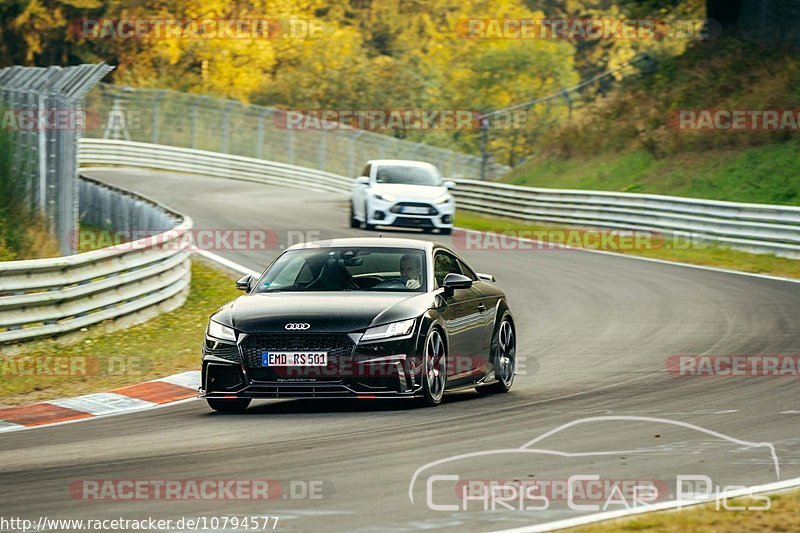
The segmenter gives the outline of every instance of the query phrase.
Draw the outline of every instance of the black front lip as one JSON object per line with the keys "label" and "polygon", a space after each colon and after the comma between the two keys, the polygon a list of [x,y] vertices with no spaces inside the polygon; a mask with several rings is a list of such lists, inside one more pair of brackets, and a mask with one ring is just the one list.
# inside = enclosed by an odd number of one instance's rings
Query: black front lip
{"label": "black front lip", "polygon": [[[246,367],[239,345],[239,360],[235,361],[215,355],[220,348],[228,351],[236,345],[204,344],[203,355],[203,381],[197,396],[204,398],[321,398],[341,397],[362,398],[407,398],[416,396],[421,390],[421,359],[415,355],[417,348],[417,334],[400,339],[364,344],[355,344],[349,358],[347,368],[359,370],[350,373],[312,381],[308,378],[283,378],[278,381],[262,381],[254,379],[247,371],[258,367]],[[208,390],[211,364],[213,372],[219,372],[221,367],[226,372],[238,375],[238,384],[224,390]],[[387,368],[396,369],[397,375],[382,374]],[[365,370],[377,370],[376,374],[361,371]]]}

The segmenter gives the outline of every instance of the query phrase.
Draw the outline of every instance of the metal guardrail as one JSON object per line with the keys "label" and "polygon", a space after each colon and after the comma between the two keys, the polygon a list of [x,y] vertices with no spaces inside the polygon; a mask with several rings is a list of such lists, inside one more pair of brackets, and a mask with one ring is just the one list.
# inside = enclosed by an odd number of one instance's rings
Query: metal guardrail
{"label": "metal guardrail", "polygon": [[12,155],[8,172],[13,179],[21,182],[18,188],[22,193],[19,198],[8,197],[6,201],[17,202],[28,210],[39,214],[57,239],[62,255],[74,253],[68,236],[78,227],[78,182],[76,162],[77,141],[86,122],[83,106],[84,97],[113,67],[100,63],[65,67],[26,67],[16,66],[0,69],[0,110],[8,114],[5,118],[14,118],[13,124],[8,125],[6,142],[10,142]]}
{"label": "metal guardrail", "polygon": [[161,311],[181,305],[188,294],[191,272],[190,254],[181,238],[192,228],[192,220],[138,195],[83,178],[81,185],[81,207],[85,212],[96,214],[93,223],[107,227],[127,222],[129,226],[117,229],[166,230],[161,233],[125,244],[64,257],[6,262],[0,263],[0,345],[38,337],[54,335],[76,330],[89,325],[158,307]]}
{"label": "metal guardrail", "polygon": [[[460,208],[478,212],[520,219],[578,226],[645,230],[684,236],[697,241],[708,241],[755,253],[769,253],[792,258],[800,258],[800,207],[751,204],[643,194],[534,188],[472,180],[460,179],[454,192]],[[125,166],[157,169],[255,181],[290,187],[338,192],[348,192],[352,183],[352,178],[297,166],[220,153],[125,141],[82,139],[79,152],[80,165]]]}

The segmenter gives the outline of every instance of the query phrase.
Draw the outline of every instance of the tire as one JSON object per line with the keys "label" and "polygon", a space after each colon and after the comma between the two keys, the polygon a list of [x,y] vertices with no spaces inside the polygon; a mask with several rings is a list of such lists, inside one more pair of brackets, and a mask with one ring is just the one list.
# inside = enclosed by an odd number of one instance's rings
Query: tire
{"label": "tire", "polygon": [[441,230],[440,228],[440,233],[443,235],[451,235],[452,233],[452,228],[442,228]]}
{"label": "tire", "polygon": [[353,206],[351,201],[350,206],[349,220],[350,228],[359,228],[360,226],[360,222],[355,218]]}
{"label": "tire", "polygon": [[435,407],[441,403],[447,380],[446,369],[446,348],[444,340],[439,329],[433,328],[428,334],[425,341],[423,357],[422,396],[423,405],[430,407]]}
{"label": "tire", "polygon": [[513,384],[515,373],[516,351],[515,336],[515,332],[509,311],[505,311],[498,327],[492,339],[492,343],[491,347],[494,361],[494,371],[497,381],[490,385],[476,387],[477,391],[482,394],[495,394],[508,392]]}
{"label": "tire", "polygon": [[237,399],[218,399],[208,398],[207,401],[209,407],[215,411],[222,413],[244,413],[251,402],[251,399],[247,398]]}
{"label": "tire", "polygon": [[369,213],[367,204],[365,201],[364,208],[364,229],[370,231],[375,229],[374,225],[369,223],[368,220],[368,215]]}
{"label": "tire", "polygon": [[432,234],[434,230],[434,228],[432,227],[425,227],[424,229],[423,227],[423,232],[427,234]]}

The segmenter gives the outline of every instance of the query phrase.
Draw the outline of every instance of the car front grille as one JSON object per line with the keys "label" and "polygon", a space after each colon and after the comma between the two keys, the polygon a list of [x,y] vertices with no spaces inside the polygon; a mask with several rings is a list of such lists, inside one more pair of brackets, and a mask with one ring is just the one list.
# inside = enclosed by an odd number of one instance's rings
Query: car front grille
{"label": "car front grille", "polygon": [[[423,203],[409,202],[400,202],[393,206],[390,210],[393,213],[413,216],[416,215],[422,215],[433,216],[438,214],[438,210],[430,204]],[[402,207],[406,207],[423,208],[427,209],[427,212],[423,212],[405,213],[402,212]]]}
{"label": "car front grille", "polygon": [[[288,334],[273,334],[251,335],[242,341],[241,347],[248,376],[256,381],[304,382],[308,381],[321,382],[341,382],[342,378],[340,369],[345,366],[344,362],[351,358],[355,344],[346,334]],[[324,351],[328,353],[328,364],[324,367],[261,367],[262,353],[271,351]]]}

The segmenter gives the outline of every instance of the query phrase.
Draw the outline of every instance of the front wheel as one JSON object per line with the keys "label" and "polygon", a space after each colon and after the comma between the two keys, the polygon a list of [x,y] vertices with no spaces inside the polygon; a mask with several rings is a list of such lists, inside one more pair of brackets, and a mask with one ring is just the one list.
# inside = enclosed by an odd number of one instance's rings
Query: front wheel
{"label": "front wheel", "polygon": [[355,219],[355,216],[352,201],[350,205],[349,216],[349,220],[350,228],[358,228],[360,227],[360,223],[356,217]]}
{"label": "front wheel", "polygon": [[207,401],[209,407],[215,411],[222,413],[243,413],[247,408],[251,402],[251,399],[247,398],[233,399],[222,399],[208,398]]}
{"label": "front wheel", "polygon": [[364,208],[364,229],[369,230],[371,230],[370,231],[375,229],[375,225],[368,223],[369,215],[368,206],[366,202],[365,201]]}
{"label": "front wheel", "polygon": [[492,340],[492,352],[494,356],[494,371],[497,381],[490,385],[477,387],[476,390],[480,393],[494,394],[495,393],[506,393],[511,389],[516,371],[515,362],[515,335],[513,325],[510,318],[510,313],[506,311],[498,327]]}
{"label": "front wheel", "polygon": [[422,386],[424,404],[428,406],[436,406],[441,403],[447,380],[446,369],[446,349],[444,341],[440,332],[438,329],[432,329],[429,333],[425,343],[423,367],[423,388]]}
{"label": "front wheel", "polygon": [[442,228],[441,230],[440,228],[440,233],[443,235],[451,235],[452,231],[452,228]]}

